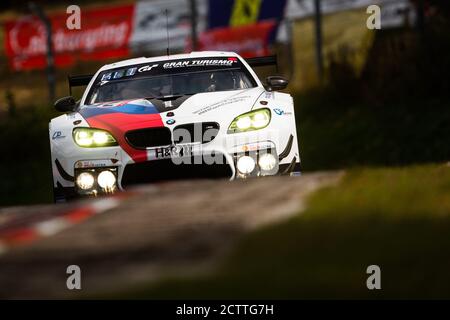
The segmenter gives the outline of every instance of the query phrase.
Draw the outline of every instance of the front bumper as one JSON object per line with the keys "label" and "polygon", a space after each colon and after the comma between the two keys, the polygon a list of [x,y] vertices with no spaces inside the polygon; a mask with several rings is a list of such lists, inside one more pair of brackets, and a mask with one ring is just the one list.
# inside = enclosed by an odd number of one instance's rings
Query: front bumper
{"label": "front bumper", "polygon": [[[78,150],[86,153],[81,156],[74,151],[73,157],[65,157],[63,165],[57,166],[58,176],[69,176],[73,174],[72,182],[62,187],[68,187],[73,190],[76,195],[96,195],[109,194],[120,190],[124,190],[133,185],[168,180],[207,178],[245,179],[249,177],[268,176],[280,174],[287,174],[295,170],[299,163],[297,146],[292,143],[293,136],[282,135],[281,139],[278,132],[273,132],[266,130],[238,134],[218,136],[211,142],[202,144],[191,144],[191,153],[189,157],[183,157],[142,161],[133,161],[120,146],[116,147]],[[111,170],[117,179],[114,188],[102,189],[99,185],[97,179],[91,189],[83,190],[77,183],[78,176],[85,172],[91,172],[95,180],[101,172],[107,170]],[[239,170],[238,162],[241,157],[250,157],[255,165],[252,170]],[[273,156],[274,167],[261,168],[261,157],[268,154]],[[154,148],[148,149],[149,159],[151,154],[155,155]],[[66,172],[63,168],[68,168]]]}
{"label": "front bumper", "polygon": [[[188,157],[174,159],[173,158],[131,163],[125,165],[111,166],[108,160],[84,161],[81,163],[104,164],[96,167],[83,166],[75,169],[74,174],[75,189],[79,195],[96,195],[113,193],[118,190],[123,190],[133,185],[170,180],[203,179],[214,179],[218,178],[235,179],[243,179],[251,177],[274,175],[278,173],[279,165],[276,149],[269,141],[259,145],[265,148],[250,148],[255,144],[243,146],[241,151],[225,154],[217,151],[211,152],[202,152],[198,151]],[[102,188],[98,181],[98,176],[105,171],[112,172],[116,178],[116,184],[107,188]],[[87,189],[81,187],[79,177],[83,174],[90,174],[94,180],[93,186]],[[252,161],[253,165],[251,170],[242,170],[238,164],[242,157]],[[272,156],[274,164],[268,168],[260,161],[264,157]]]}

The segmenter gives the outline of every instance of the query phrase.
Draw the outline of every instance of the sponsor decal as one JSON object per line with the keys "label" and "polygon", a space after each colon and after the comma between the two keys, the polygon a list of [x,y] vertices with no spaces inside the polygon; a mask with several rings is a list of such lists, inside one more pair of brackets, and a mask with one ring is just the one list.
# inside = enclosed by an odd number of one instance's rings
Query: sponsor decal
{"label": "sponsor decal", "polygon": [[189,68],[194,68],[202,70],[209,68],[211,69],[224,68],[228,68],[230,67],[235,68],[240,67],[240,61],[235,57],[230,57],[226,58],[222,57],[210,57],[208,58],[191,58],[163,61],[159,61],[151,64],[145,63],[137,65],[125,67],[120,69],[115,69],[102,71],[95,81],[95,86],[101,86],[111,81],[127,78],[128,77],[143,78],[149,75],[157,76],[158,75],[167,75],[167,70],[173,70]]}
{"label": "sponsor decal", "polygon": [[106,73],[102,75],[101,79],[100,79],[102,83],[100,84],[102,85],[106,83],[111,80],[120,79],[123,77],[127,77],[132,76],[136,73],[137,67],[132,67],[134,68],[123,69],[113,72]]}
{"label": "sponsor decal", "polygon": [[133,76],[136,72],[137,68],[135,67],[133,68],[131,68],[127,69],[126,73],[124,74],[127,76]]}
{"label": "sponsor decal", "polygon": [[275,146],[272,142],[268,141],[260,141],[262,142],[250,143],[235,146],[229,151],[233,153],[246,152],[250,152],[260,150],[272,149],[276,147]]}
{"label": "sponsor decal", "polygon": [[274,113],[275,113],[280,116],[291,115],[293,114],[290,112],[286,112],[282,109],[278,108],[274,108],[276,109],[273,109]]}
{"label": "sponsor decal", "polygon": [[265,98],[268,99],[274,99],[274,94],[275,93],[266,91],[265,94]]}
{"label": "sponsor decal", "polygon": [[75,164],[75,168],[92,168],[105,167],[109,167],[115,164],[117,165],[118,160],[116,159],[106,159],[102,160],[85,160],[77,161]]}
{"label": "sponsor decal", "polygon": [[209,112],[218,108],[226,105],[235,103],[242,102],[252,97],[248,96],[242,96],[240,97],[236,97],[227,99],[202,108],[193,112],[193,114],[201,115],[205,113]]}
{"label": "sponsor decal", "polygon": [[238,62],[236,58],[230,58],[226,59],[205,59],[187,60],[177,61],[165,63],[163,66],[164,69],[192,67],[211,66],[225,66],[229,67],[233,65],[233,63],[234,63]]}
{"label": "sponsor decal", "polygon": [[52,136],[52,140],[61,139],[65,138],[67,137],[63,135],[61,131],[55,131]]}
{"label": "sponsor decal", "polygon": [[139,68],[138,71],[138,72],[142,72],[151,71],[152,69],[153,68],[158,67],[158,64],[152,64],[154,65],[149,66],[151,65],[147,65]]}

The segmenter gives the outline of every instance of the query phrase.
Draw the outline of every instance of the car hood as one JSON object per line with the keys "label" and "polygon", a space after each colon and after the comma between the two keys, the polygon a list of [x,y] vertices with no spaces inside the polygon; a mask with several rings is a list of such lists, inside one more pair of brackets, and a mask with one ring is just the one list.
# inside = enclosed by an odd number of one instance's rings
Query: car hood
{"label": "car hood", "polygon": [[184,123],[187,121],[202,121],[206,119],[210,121],[228,120],[229,116],[233,118],[239,114],[250,110],[261,94],[265,92],[263,88],[257,87],[249,89],[206,93],[201,93],[190,96],[183,96],[172,100],[152,99],[139,99],[119,101],[108,103],[104,103],[81,107],[79,112],[88,123],[92,127],[109,130],[124,132],[141,128],[164,126],[164,118],[167,112],[173,112],[173,118],[178,123]]}
{"label": "car hood", "polygon": [[258,87],[249,89],[234,91],[229,91],[197,94],[192,96],[183,103],[174,113],[179,120],[187,120],[190,118],[194,118],[199,121],[206,119],[218,121],[218,119],[226,119],[230,117],[234,118],[237,115],[251,110],[254,104],[265,90]]}

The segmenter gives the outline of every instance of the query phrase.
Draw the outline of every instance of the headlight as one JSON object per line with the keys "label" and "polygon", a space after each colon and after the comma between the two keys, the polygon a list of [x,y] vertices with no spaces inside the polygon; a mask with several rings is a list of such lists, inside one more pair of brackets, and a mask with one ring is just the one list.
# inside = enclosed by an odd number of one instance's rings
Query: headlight
{"label": "headlight", "polygon": [[99,174],[97,179],[98,181],[98,185],[105,190],[113,190],[116,184],[116,176],[111,171],[107,170],[103,171]]}
{"label": "headlight", "polygon": [[250,174],[255,168],[255,161],[252,157],[248,156],[243,156],[239,158],[237,162],[237,167],[240,173],[241,172],[243,174]]}
{"label": "headlight", "polygon": [[75,128],[73,131],[73,137],[76,144],[82,147],[99,147],[116,146],[117,142],[112,135],[108,132],[104,130],[88,128]]}
{"label": "headlight", "polygon": [[76,182],[76,183],[80,189],[85,190],[91,189],[94,186],[95,180],[94,176],[91,173],[87,172],[83,172],[77,177]]}
{"label": "headlight", "polygon": [[230,125],[228,129],[228,133],[235,133],[248,131],[257,130],[264,128],[270,123],[271,117],[271,113],[269,109],[259,109],[241,115],[235,118]]}
{"label": "headlight", "polygon": [[277,160],[274,155],[270,154],[271,153],[267,153],[260,156],[259,159],[258,163],[261,169],[266,171],[270,171],[274,169],[275,168],[277,164]]}

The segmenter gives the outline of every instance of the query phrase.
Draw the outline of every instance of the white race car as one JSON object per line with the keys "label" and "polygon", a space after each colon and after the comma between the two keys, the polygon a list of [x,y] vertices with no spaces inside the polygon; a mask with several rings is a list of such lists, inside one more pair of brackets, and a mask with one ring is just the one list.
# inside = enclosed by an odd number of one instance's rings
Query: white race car
{"label": "white race car", "polygon": [[293,100],[289,94],[277,92],[287,87],[287,81],[279,76],[267,77],[265,87],[250,66],[276,64],[276,56],[245,59],[233,52],[195,52],[187,54],[131,59],[103,66],[95,75],[69,77],[69,87],[88,85],[81,99],[77,103],[72,96],[59,99],[54,107],[65,114],[51,120],[49,130],[55,201],[63,201],[77,196],[109,194],[132,185],[170,179],[213,178],[224,177],[231,179],[282,174],[291,175],[300,171],[300,159],[297,139]]}

